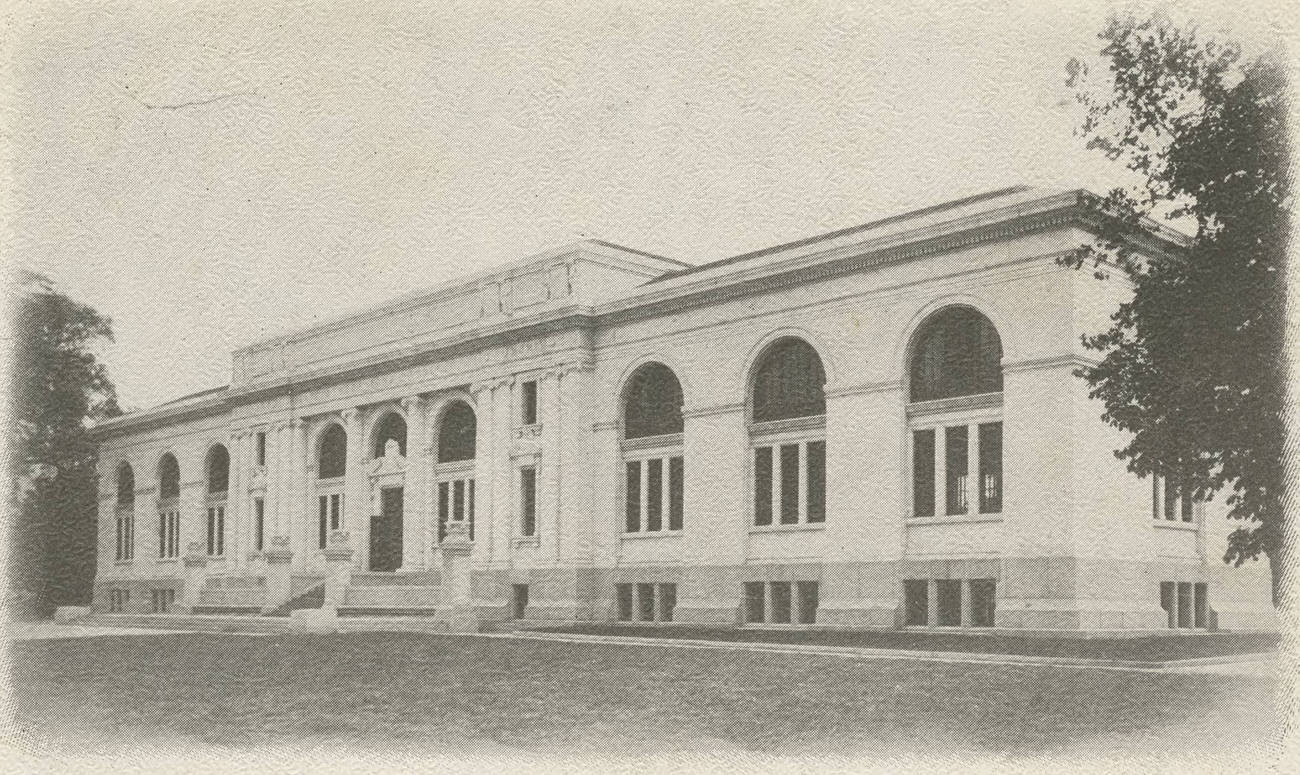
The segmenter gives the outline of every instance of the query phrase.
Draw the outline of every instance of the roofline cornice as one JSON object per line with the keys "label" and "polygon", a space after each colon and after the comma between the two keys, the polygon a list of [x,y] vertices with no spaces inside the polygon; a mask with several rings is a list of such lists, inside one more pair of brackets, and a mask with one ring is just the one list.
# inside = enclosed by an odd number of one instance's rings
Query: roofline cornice
{"label": "roofline cornice", "polygon": [[[876,268],[998,240],[1007,239],[1049,229],[1074,226],[1097,233],[1107,216],[1094,207],[1101,198],[1077,189],[965,219],[872,239],[868,235],[847,244],[832,243],[819,250],[799,250],[786,260],[728,271],[720,276],[685,275],[662,284],[640,286],[642,292],[594,307],[575,305],[493,325],[473,332],[454,334],[399,351],[357,361],[337,369],[321,368],[241,388],[233,388],[199,401],[122,416],[90,429],[96,440],[214,414],[274,396],[324,387],[362,377],[386,374],[514,341],[572,329],[589,329],[667,314],[685,309]],[[1151,221],[1152,236],[1133,239],[1137,249],[1174,256],[1185,244],[1186,236]],[[365,314],[381,314],[415,302],[406,300]]]}

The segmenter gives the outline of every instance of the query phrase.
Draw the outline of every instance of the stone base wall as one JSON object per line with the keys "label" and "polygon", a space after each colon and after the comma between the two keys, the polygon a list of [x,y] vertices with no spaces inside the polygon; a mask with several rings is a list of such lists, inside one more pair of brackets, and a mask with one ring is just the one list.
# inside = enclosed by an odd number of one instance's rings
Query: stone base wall
{"label": "stone base wall", "polygon": [[174,608],[179,609],[184,587],[184,581],[174,578],[115,580],[97,581],[93,588],[91,608],[94,613],[106,613],[111,611],[111,590],[127,590],[128,598],[121,612],[126,613],[144,614],[153,613],[153,590],[170,589],[174,591]]}
{"label": "stone base wall", "polygon": [[512,585],[527,584],[529,599],[525,619],[540,621],[614,621],[618,619],[616,584],[669,583],[678,585],[673,622],[733,626],[744,623],[744,583],[818,581],[817,626],[890,629],[905,625],[903,581],[908,580],[995,580],[996,590],[994,629],[1042,631],[1156,631],[1168,629],[1166,613],[1160,606],[1160,582],[1208,582],[1211,626],[1221,629],[1276,629],[1278,624],[1267,595],[1267,577],[1257,578],[1230,567],[1219,568],[1192,561],[1163,560],[1148,562],[1051,557],[1026,558],[906,559],[895,562],[855,563],[775,563],[696,567],[668,566],[597,568],[501,569],[474,572],[475,603],[485,619],[512,619]]}

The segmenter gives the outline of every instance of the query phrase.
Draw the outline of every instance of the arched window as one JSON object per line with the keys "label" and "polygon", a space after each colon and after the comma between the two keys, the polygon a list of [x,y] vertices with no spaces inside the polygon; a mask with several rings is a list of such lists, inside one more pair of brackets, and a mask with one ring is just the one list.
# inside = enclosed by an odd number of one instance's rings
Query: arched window
{"label": "arched window", "polygon": [[671,369],[661,363],[654,362],[641,365],[629,379],[623,393],[623,433],[625,533],[648,533],[682,531],[684,524],[684,472],[682,394],[680,382]]}
{"label": "arched window", "polygon": [[438,431],[438,463],[446,463],[473,459],[475,455],[476,437],[476,418],[473,410],[465,401],[456,401],[446,408],[442,416]]}
{"label": "arched window", "polygon": [[436,471],[438,507],[438,542],[445,538],[448,522],[466,522],[471,541],[474,535],[475,494],[476,418],[474,411],[466,401],[453,401],[443,412],[438,424],[438,452]]}
{"label": "arched window", "polygon": [[171,499],[178,498],[180,476],[179,467],[175,457],[168,452],[161,459],[158,472],[159,488],[159,498],[164,499]]}
{"label": "arched window", "polygon": [[115,561],[129,561],[133,559],[134,551],[134,477],[132,467],[123,461],[117,468],[117,493],[115,521],[116,525],[116,544]]}
{"label": "arched window", "polygon": [[225,512],[229,477],[229,456],[225,446],[217,445],[209,451],[206,468],[207,477],[207,514],[206,547],[208,556],[219,557],[224,555]]}
{"label": "arched window", "polygon": [[808,343],[800,339],[789,337],[778,340],[768,347],[756,366],[752,383],[752,418],[754,422],[764,422],[825,414],[825,375],[820,357]]}
{"label": "arched window", "polygon": [[821,359],[812,346],[798,338],[784,337],[769,345],[756,363],[750,385],[751,426],[753,526],[758,527],[792,526],[823,523],[826,518],[825,374]]}
{"label": "arched window", "polygon": [[346,430],[336,423],[332,423],[322,434],[320,439],[317,472],[317,478],[324,479],[336,478],[345,476],[346,470],[347,438]]}
{"label": "arched window", "polygon": [[[1001,339],[986,316],[966,306],[951,306],[936,312],[918,329],[911,352],[908,418],[912,480],[910,518],[969,516],[1001,513],[1003,496]],[[969,396],[956,407],[952,402],[929,404],[925,402]]]}
{"label": "arched window", "polygon": [[386,444],[390,440],[397,441],[400,455],[405,456],[406,452],[407,432],[406,422],[402,416],[395,412],[390,412],[381,419],[374,432],[373,458],[380,458],[384,456]]}
{"label": "arched window", "polygon": [[639,367],[629,380],[624,399],[624,439],[631,439],[683,433],[682,407],[683,399],[680,383],[671,369],[660,363],[649,363]]}
{"label": "arched window", "polygon": [[159,558],[166,559],[179,557],[180,537],[180,518],[178,501],[180,485],[180,475],[178,463],[172,454],[166,453],[160,461],[158,468],[159,518],[158,530]]}
{"label": "arched window", "polygon": [[116,502],[119,507],[131,507],[134,503],[135,487],[133,470],[129,463],[123,462],[117,467],[117,491]]}
{"label": "arched window", "polygon": [[211,495],[224,493],[228,490],[229,474],[229,455],[224,445],[218,445],[210,449],[207,460],[207,493]]}
{"label": "arched window", "polygon": [[[330,531],[344,529],[344,484],[341,480],[346,475],[347,455],[347,434],[343,427],[336,423],[331,423],[321,434],[318,451],[316,496],[318,501],[318,548],[325,549]],[[387,439],[379,446],[382,455],[382,445]]]}
{"label": "arched window", "polygon": [[944,309],[930,318],[918,333],[910,364],[910,400],[916,402],[978,394],[998,392],[1002,390],[1001,356],[1002,350],[1000,339],[994,327],[984,315],[968,307],[956,306]]}

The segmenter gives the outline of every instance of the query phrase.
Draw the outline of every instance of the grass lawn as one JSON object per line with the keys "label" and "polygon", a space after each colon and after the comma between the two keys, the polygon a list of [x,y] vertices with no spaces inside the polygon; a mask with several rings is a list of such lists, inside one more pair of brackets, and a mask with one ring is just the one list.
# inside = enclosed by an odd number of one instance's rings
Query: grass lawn
{"label": "grass lawn", "polygon": [[990,632],[965,634],[916,631],[851,631],[720,628],[687,625],[647,626],[616,624],[578,624],[544,628],[548,632],[601,635],[699,639],[717,641],[816,645],[937,652],[961,652],[1153,662],[1183,659],[1276,651],[1280,637],[1275,633],[1205,633],[1161,635],[1144,637],[1083,639],[1015,636]]}
{"label": "grass lawn", "polygon": [[982,754],[1133,755],[1155,751],[1224,752],[1225,739],[1238,751],[1266,739],[1272,722],[1273,683],[1263,677],[1169,674],[1031,666],[949,664],[707,649],[682,649],[499,638],[461,638],[415,633],[360,633],[262,636],[173,633],[12,642],[12,709],[20,730],[84,751],[110,750],[137,741],[190,741],[219,746],[302,744],[315,740],[364,748],[414,745],[462,755],[481,748],[547,754],[714,751],[885,756],[953,750]]}

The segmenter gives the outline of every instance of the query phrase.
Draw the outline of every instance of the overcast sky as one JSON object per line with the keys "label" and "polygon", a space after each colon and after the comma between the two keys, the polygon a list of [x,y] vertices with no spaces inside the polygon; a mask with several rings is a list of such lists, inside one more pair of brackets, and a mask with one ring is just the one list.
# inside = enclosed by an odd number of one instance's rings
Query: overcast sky
{"label": "overcast sky", "polygon": [[[101,351],[127,407],[143,407],[229,381],[230,350],[263,337],[581,238],[594,237],[699,263],[1014,183],[1106,189],[1125,180],[1071,135],[1079,113],[1063,83],[1066,59],[1095,51],[1106,11],[1099,3],[951,3],[904,11],[902,3],[769,6],[698,3],[662,11],[581,2],[575,10],[509,2],[497,13],[469,4],[368,1],[356,4],[192,7],[156,4],[61,8],[11,16],[0,41],[13,57],[9,123],[15,214],[6,252],[114,319],[117,342]],[[1272,20],[1266,9],[1246,20],[1256,26]]]}

